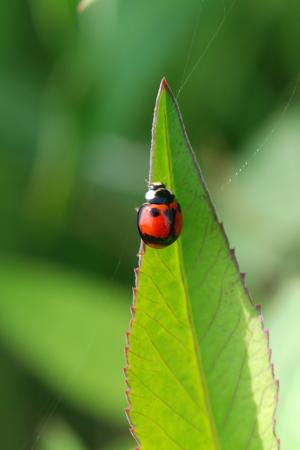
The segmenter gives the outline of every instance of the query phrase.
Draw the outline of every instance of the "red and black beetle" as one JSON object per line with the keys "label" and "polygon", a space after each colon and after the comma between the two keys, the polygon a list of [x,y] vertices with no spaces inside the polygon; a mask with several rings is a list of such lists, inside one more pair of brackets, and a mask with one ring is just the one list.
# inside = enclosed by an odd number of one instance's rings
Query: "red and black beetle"
{"label": "red and black beetle", "polygon": [[154,182],[149,185],[149,189],[145,196],[147,202],[142,204],[138,211],[137,222],[139,232],[142,239],[148,246],[155,248],[163,248],[175,242],[181,233],[182,225],[182,217],[181,208],[174,195],[162,182]]}

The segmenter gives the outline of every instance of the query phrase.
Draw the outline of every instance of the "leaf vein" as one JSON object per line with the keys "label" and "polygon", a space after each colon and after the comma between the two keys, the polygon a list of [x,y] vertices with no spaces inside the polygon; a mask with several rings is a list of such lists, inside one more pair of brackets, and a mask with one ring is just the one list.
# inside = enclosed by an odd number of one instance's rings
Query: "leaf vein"
{"label": "leaf vein", "polygon": [[211,328],[217,317],[223,300],[224,288],[224,283],[225,277],[230,266],[230,262],[229,262],[226,267],[222,277],[220,292],[217,306],[208,324],[207,328],[203,334],[201,338],[202,342],[204,340]]}
{"label": "leaf vein", "polygon": [[138,380],[145,388],[147,390],[156,398],[168,408],[171,412],[177,416],[184,422],[194,429],[199,433],[202,434],[202,431],[191,422],[185,417],[183,416],[177,411],[167,402],[161,397],[152,390],[149,386],[145,384],[139,376],[131,369],[131,374],[135,376]]}
{"label": "leaf vein", "polygon": [[179,448],[183,450],[185,450],[185,448],[183,447],[172,438],[157,422],[151,417],[143,413],[138,411],[134,411],[134,414],[142,416],[153,423],[156,427],[160,429],[167,438],[171,441]]}
{"label": "leaf vein", "polygon": [[155,344],[150,336],[146,327],[139,323],[138,322],[138,326],[140,326],[145,332],[149,340],[160,359],[171,374],[175,380],[183,390],[184,392],[190,399],[195,405],[198,411],[200,408],[200,406],[187,390],[183,383],[173,371],[163,357],[160,351]]}
{"label": "leaf vein", "polygon": [[144,314],[151,320],[154,322],[162,329],[179,343],[186,352],[187,348],[186,344],[181,341],[176,335],[169,330],[157,319],[153,317],[148,313],[144,310],[140,308],[136,308],[136,311],[139,311]]}
{"label": "leaf vein", "polygon": [[235,326],[228,336],[223,345],[217,354],[217,355],[208,369],[209,372],[212,372],[214,370],[215,366],[223,352],[226,348],[231,339],[235,334],[237,331],[241,320],[242,314],[241,309],[240,311],[237,322],[236,322]]}
{"label": "leaf vein", "polygon": [[156,289],[159,294],[159,295],[171,313],[175,320],[183,326],[186,327],[186,325],[185,323],[180,321],[176,315],[176,314],[172,308],[170,306],[167,300],[157,285],[153,279],[153,277],[147,273],[143,271],[140,271],[140,273],[141,273],[147,277],[151,281],[153,285]]}

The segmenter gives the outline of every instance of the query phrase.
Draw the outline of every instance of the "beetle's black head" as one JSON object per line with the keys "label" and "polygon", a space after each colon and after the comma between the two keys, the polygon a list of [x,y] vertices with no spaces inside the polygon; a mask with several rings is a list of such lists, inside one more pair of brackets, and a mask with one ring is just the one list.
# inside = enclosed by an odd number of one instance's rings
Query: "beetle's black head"
{"label": "beetle's black head", "polygon": [[166,189],[166,187],[163,183],[159,182],[152,182],[154,183],[150,183],[149,188],[145,196],[146,200],[150,203],[157,204],[166,204],[171,203],[174,199],[175,197],[170,190]]}

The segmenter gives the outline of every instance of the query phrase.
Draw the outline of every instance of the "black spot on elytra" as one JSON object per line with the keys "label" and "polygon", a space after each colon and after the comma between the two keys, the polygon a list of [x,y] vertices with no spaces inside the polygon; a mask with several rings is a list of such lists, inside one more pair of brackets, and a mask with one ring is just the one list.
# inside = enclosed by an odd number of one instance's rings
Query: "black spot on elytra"
{"label": "black spot on elytra", "polygon": [[150,214],[152,217],[156,217],[160,215],[160,212],[158,208],[151,208],[150,210]]}

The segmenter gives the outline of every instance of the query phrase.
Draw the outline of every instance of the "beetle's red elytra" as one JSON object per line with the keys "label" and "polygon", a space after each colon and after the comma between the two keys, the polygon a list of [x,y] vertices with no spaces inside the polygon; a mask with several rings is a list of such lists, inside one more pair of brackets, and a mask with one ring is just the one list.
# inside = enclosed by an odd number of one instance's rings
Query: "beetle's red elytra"
{"label": "beetle's red elytra", "polygon": [[149,246],[157,249],[167,247],[176,241],[180,234],[182,229],[182,214],[180,205],[175,198],[174,194],[169,190],[166,187],[162,182],[154,182],[149,185],[149,189],[145,196],[146,202],[142,204],[138,211],[137,220],[138,230],[143,241]]}

